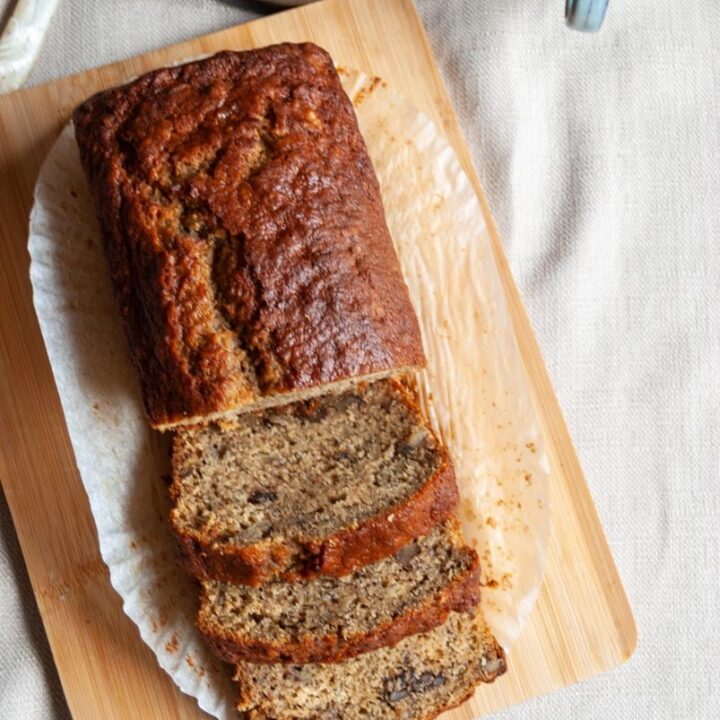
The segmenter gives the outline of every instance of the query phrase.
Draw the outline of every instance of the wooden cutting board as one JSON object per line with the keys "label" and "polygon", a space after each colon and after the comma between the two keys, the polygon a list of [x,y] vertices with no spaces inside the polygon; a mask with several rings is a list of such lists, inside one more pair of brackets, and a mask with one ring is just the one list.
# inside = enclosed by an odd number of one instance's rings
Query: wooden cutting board
{"label": "wooden cutting board", "polygon": [[446,716],[456,720],[471,718],[564,686],[617,666],[630,656],[637,640],[633,618],[534,336],[510,272],[481,187],[420,22],[410,0],[328,0],[0,98],[0,474],[40,610],[69,705],[75,720],[203,717],[192,699],[180,693],[158,666],[133,625],[125,616],[100,557],[92,517],[75,465],[62,412],[33,307],[26,249],[28,218],[39,167],[75,105],[94,92],[161,65],[222,49],[243,49],[281,41],[315,41],[330,51],[336,62],[382,76],[413,101],[444,130],[476,188],[484,212],[532,390],[543,424],[552,466],[551,493],[553,524],[545,582],[527,627],[511,652],[509,673],[491,687],[482,687],[472,700]]}

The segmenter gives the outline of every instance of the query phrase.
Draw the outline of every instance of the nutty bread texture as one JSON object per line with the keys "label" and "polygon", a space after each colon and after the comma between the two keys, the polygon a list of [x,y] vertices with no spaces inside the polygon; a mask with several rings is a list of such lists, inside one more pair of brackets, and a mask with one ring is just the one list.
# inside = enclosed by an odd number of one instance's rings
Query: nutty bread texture
{"label": "nutty bread texture", "polygon": [[379,187],[351,103],[344,92],[330,56],[314,44],[284,44],[243,52],[224,52],[207,59],[151,72],[124,86],[98,93],[76,109],[73,117],[81,159],[94,196],[111,275],[148,416],[153,426],[162,429],[240,410],[290,402],[363,377],[379,377],[425,364],[419,329],[385,220]]}
{"label": "nutty bread texture", "polygon": [[443,711],[460,704],[470,696],[478,683],[493,681],[506,671],[505,655],[478,613],[452,613],[445,623],[427,633],[410,636],[391,648],[382,648],[341,663],[295,665],[279,664],[239,663],[236,668],[236,679],[241,687],[238,708],[250,720],[387,720],[430,720]]}
{"label": "nutty bread texture", "polygon": [[450,516],[458,502],[458,490],[449,454],[428,426],[411,388],[393,378],[355,386],[347,392],[237,416],[233,424],[219,423],[177,429],[173,445],[170,523],[179,541],[186,568],[199,578],[256,585],[277,578],[293,580],[321,575],[341,576],[388,556]]}
{"label": "nutty bread texture", "polygon": [[427,631],[444,622],[451,611],[466,611],[476,606],[480,596],[478,556],[474,550],[465,545],[457,521],[453,517],[427,535],[405,546],[397,554],[365,567],[346,577],[319,577],[312,580],[289,583],[278,581],[255,587],[210,581],[203,582],[198,627],[211,648],[223,659],[235,663],[240,661],[297,663],[337,662],[380,647],[394,645],[406,636]]}

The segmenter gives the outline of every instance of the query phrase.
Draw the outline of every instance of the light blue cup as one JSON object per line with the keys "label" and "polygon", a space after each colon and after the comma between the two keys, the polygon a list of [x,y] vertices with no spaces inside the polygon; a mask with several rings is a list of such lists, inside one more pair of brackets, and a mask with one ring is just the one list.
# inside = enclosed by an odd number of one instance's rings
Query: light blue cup
{"label": "light blue cup", "polygon": [[565,12],[566,24],[573,29],[585,32],[593,32],[599,30],[602,25],[607,10],[608,0],[566,0],[566,10]]}

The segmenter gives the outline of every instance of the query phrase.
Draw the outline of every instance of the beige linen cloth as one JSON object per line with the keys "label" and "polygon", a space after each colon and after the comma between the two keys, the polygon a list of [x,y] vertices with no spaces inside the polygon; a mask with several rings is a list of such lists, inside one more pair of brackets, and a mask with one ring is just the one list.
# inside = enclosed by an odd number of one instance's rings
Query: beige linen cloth
{"label": "beige linen cloth", "polygon": [[[563,28],[563,0],[421,0],[417,1],[503,237],[515,276],[528,308],[638,622],[640,643],[634,657],[621,669],[499,714],[500,719],[646,720],[720,718],[720,5],[714,0],[636,0],[611,3],[604,29],[597,35],[582,35]],[[214,0],[62,0],[29,83],[37,83],[244,21],[261,13],[260,4]],[[58,720],[69,718],[32,595],[4,498],[0,510],[0,719]],[[9,0],[0,0],[0,16],[6,12]]]}

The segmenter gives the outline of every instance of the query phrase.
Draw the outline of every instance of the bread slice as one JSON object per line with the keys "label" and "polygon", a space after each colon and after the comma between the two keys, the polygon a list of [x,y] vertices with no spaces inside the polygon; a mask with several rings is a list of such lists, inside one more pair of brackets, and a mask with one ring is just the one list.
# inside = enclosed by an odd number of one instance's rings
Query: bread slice
{"label": "bread slice", "polygon": [[240,684],[239,710],[246,713],[249,720],[383,720],[390,718],[400,720],[427,720],[467,699],[479,682],[491,682],[506,670],[504,654],[479,614],[452,613],[446,622],[428,633],[407,637],[392,648],[382,648],[341,663],[296,665],[257,663],[242,663],[237,665],[235,678]]}
{"label": "bread slice", "polygon": [[258,584],[279,577],[289,580],[320,575],[341,576],[390,555],[449,516],[457,503],[458,492],[449,455],[425,422],[413,392],[397,380],[384,380],[335,395],[239,416],[231,427],[214,423],[202,427],[178,429],[174,439],[171,525],[180,542],[187,567],[196,577],[236,583]]}
{"label": "bread slice", "polygon": [[297,583],[273,582],[257,587],[210,581],[203,582],[198,626],[207,641],[220,657],[230,662],[335,662],[387,645],[393,645],[408,635],[427,631],[444,622],[450,612],[467,610],[477,605],[479,598],[479,564],[476,552],[465,545],[456,520],[452,518],[427,535],[405,546],[395,555],[363,568],[344,578],[322,577]]}

